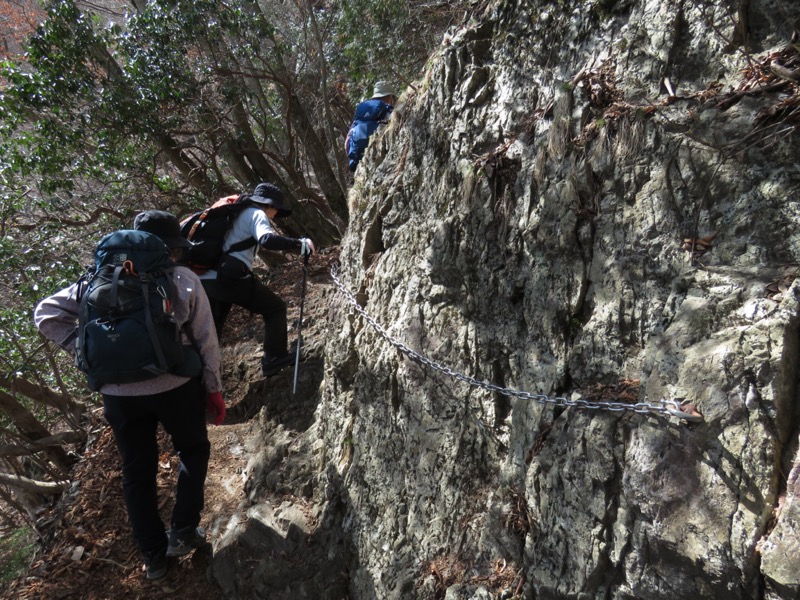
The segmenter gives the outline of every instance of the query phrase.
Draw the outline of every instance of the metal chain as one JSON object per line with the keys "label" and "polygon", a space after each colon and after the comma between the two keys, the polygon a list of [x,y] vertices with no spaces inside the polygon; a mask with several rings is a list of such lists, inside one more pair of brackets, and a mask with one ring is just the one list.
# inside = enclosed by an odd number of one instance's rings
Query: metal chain
{"label": "metal chain", "polygon": [[331,275],[336,285],[351,305],[374,330],[384,339],[412,361],[423,366],[439,371],[455,379],[491,392],[549,405],[621,412],[630,411],[637,413],[660,413],[669,414],[691,422],[701,422],[704,418],[698,414],[690,414],[681,410],[681,403],[677,400],[661,400],[656,403],[640,402],[633,404],[621,402],[579,399],[573,401],[563,397],[552,397],[542,394],[535,394],[503,387],[460,373],[447,366],[423,356],[392,336],[372,317],[359,305],[355,297],[345,286],[339,278],[336,268],[332,266]]}

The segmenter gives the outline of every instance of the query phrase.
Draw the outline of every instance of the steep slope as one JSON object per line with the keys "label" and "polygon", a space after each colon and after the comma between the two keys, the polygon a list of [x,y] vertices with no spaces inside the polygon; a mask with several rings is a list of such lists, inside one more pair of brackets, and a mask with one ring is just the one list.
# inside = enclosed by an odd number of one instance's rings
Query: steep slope
{"label": "steep slope", "polygon": [[[387,132],[372,142],[350,194],[352,220],[341,254],[341,292],[332,305],[315,445],[322,473],[316,490],[337,503],[350,556],[350,594],[356,598],[598,598],[664,600],[695,598],[796,598],[800,590],[797,535],[798,343],[798,221],[800,93],[798,89],[797,3],[786,1],[721,2],[658,0],[547,2],[489,2],[481,18],[447,36],[421,82],[405,94]],[[640,404],[637,410],[612,411],[576,400]]]}

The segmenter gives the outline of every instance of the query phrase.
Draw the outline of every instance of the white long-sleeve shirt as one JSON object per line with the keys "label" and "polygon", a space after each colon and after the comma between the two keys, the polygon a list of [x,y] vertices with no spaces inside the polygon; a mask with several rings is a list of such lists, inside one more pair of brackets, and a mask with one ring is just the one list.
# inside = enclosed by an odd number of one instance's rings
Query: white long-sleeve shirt
{"label": "white long-sleeve shirt", "polygon": [[[220,350],[208,299],[196,274],[186,267],[176,266],[173,272],[173,280],[176,293],[172,306],[176,321],[180,324],[188,339],[183,339],[186,344],[193,343],[201,358],[203,366],[203,380],[206,391],[210,393],[221,391]],[[77,284],[72,284],[40,302],[34,312],[34,322],[42,334],[74,356],[80,303],[77,298]],[[105,384],[100,388],[101,393],[114,396],[137,396],[157,394],[177,388],[187,382],[190,378],[169,374],[165,374],[141,382],[118,384]]]}
{"label": "white long-sleeve shirt", "polygon": [[[223,246],[223,252],[226,253],[235,244],[248,239],[259,240],[264,237],[275,233],[273,226],[264,211],[259,206],[248,206],[236,218],[233,224],[227,232]],[[242,250],[228,253],[240,261],[251,271],[258,247],[257,243],[251,246]],[[200,276],[201,279],[217,279],[217,270],[210,270]]]}
{"label": "white long-sleeve shirt", "polygon": [[[259,247],[275,251],[301,250],[301,240],[282,236],[277,234],[270,220],[261,206],[255,205],[246,208],[237,216],[233,224],[227,232],[223,246],[223,253],[240,261],[248,271],[252,271],[252,266]],[[241,250],[229,252],[230,248],[239,243],[251,239],[255,241],[253,245]],[[203,280],[217,279],[218,271],[212,269],[199,276]]]}

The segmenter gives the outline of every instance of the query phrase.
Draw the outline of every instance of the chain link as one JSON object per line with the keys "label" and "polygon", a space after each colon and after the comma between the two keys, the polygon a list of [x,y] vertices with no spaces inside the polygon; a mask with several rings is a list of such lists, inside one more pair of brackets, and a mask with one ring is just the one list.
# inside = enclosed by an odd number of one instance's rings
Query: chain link
{"label": "chain link", "polygon": [[336,268],[332,267],[330,272],[334,282],[353,308],[381,337],[412,361],[420,365],[443,373],[459,381],[499,394],[549,405],[598,410],[604,410],[620,412],[627,411],[644,414],[651,413],[669,414],[691,422],[701,422],[704,418],[698,414],[690,414],[681,410],[681,403],[677,400],[661,400],[656,403],[640,402],[633,404],[620,402],[582,399],[570,400],[564,397],[552,397],[503,387],[464,374],[420,354],[392,336],[372,317],[359,304],[356,298],[345,286],[339,278]]}

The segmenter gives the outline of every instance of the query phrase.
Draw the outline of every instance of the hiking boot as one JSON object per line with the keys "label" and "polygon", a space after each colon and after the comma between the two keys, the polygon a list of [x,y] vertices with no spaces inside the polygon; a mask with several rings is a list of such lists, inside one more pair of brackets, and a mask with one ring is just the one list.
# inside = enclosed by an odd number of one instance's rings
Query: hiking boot
{"label": "hiking boot", "polygon": [[269,358],[265,356],[262,360],[262,373],[264,377],[269,377],[276,374],[294,362],[294,356],[290,354],[286,354],[286,355]]}
{"label": "hiking boot", "polygon": [[194,528],[188,527],[177,530],[173,529],[168,530],[168,546],[166,552],[166,557],[177,557],[186,555],[193,550],[207,545],[205,531],[200,527]]}
{"label": "hiking boot", "polygon": [[151,553],[144,553],[146,569],[146,578],[149,580],[154,580],[159,579],[165,576],[168,569],[167,552],[166,548],[159,551]]}

